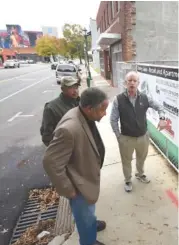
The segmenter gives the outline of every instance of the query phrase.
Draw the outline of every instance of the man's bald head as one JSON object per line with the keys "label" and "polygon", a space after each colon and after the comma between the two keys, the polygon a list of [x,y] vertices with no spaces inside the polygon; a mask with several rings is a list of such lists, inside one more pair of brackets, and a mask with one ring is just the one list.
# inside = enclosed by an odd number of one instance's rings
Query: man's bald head
{"label": "man's bald head", "polygon": [[129,94],[131,94],[131,96],[135,96],[138,88],[139,82],[139,74],[135,71],[131,71],[127,73],[125,77],[125,81],[127,89]]}
{"label": "man's bald head", "polygon": [[139,81],[139,76],[138,72],[134,71],[131,71],[127,73],[125,77],[125,81],[126,81],[132,77],[136,77],[134,78]]}

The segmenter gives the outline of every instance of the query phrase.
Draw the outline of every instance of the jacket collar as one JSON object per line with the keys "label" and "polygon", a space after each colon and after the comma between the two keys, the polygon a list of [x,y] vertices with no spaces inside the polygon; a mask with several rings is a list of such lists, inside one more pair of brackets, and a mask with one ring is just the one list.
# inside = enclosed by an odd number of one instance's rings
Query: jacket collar
{"label": "jacket collar", "polygon": [[[130,96],[127,90],[127,88],[124,92],[124,95],[129,98]],[[139,95],[140,97],[140,93],[141,94],[139,90],[138,89],[135,97],[136,99]]]}
{"label": "jacket collar", "polygon": [[98,155],[99,156],[100,156],[99,153],[98,149],[96,145],[95,141],[89,126],[88,124],[88,120],[90,123],[90,121],[85,115],[79,105],[78,110],[78,112],[79,118],[81,122],[83,129],[87,135],[90,142],[92,146]]}

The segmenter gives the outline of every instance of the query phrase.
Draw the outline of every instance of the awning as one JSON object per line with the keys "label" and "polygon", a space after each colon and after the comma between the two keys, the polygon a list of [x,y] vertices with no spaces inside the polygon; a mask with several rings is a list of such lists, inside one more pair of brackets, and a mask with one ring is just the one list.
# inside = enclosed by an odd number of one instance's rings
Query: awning
{"label": "awning", "polygon": [[108,45],[111,45],[116,42],[120,40],[121,40],[121,34],[113,33],[102,33],[101,35],[100,33],[99,39],[97,41],[97,45],[101,45],[99,46],[106,45],[104,46]]}

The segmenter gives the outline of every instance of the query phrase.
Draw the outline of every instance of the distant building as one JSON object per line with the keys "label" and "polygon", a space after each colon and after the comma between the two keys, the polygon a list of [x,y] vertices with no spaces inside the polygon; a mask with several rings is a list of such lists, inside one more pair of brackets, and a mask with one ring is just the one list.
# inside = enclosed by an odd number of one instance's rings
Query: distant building
{"label": "distant building", "polygon": [[43,26],[42,29],[43,35],[47,35],[56,37],[57,39],[59,37],[58,32],[58,31],[57,27],[53,27]]}
{"label": "distant building", "polygon": [[96,20],[92,19],[90,19],[90,26],[92,42],[91,44],[91,48],[93,60],[93,67],[98,71],[100,71],[100,56],[99,52],[100,48],[97,44],[97,40],[98,40],[100,34],[99,30],[97,30]]}
{"label": "distant building", "polygon": [[37,55],[35,50],[36,40],[43,36],[43,33],[40,31],[26,31],[22,30],[21,26],[16,24],[7,24],[5,30],[0,30],[0,61],[1,65],[7,59],[17,58],[19,59],[26,60],[31,59],[35,62],[42,60],[43,58]]}

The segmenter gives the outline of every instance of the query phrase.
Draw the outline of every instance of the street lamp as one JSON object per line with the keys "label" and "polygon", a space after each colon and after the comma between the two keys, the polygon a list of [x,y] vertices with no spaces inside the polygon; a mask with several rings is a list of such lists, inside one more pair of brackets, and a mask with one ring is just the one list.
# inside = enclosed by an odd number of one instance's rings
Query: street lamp
{"label": "street lamp", "polygon": [[87,37],[91,35],[91,32],[87,32],[87,29],[85,28],[83,29],[84,35],[85,43],[84,47],[86,52],[85,51],[86,55],[87,67],[88,73],[88,77],[91,81],[92,79],[90,69],[89,63],[88,48]]}

